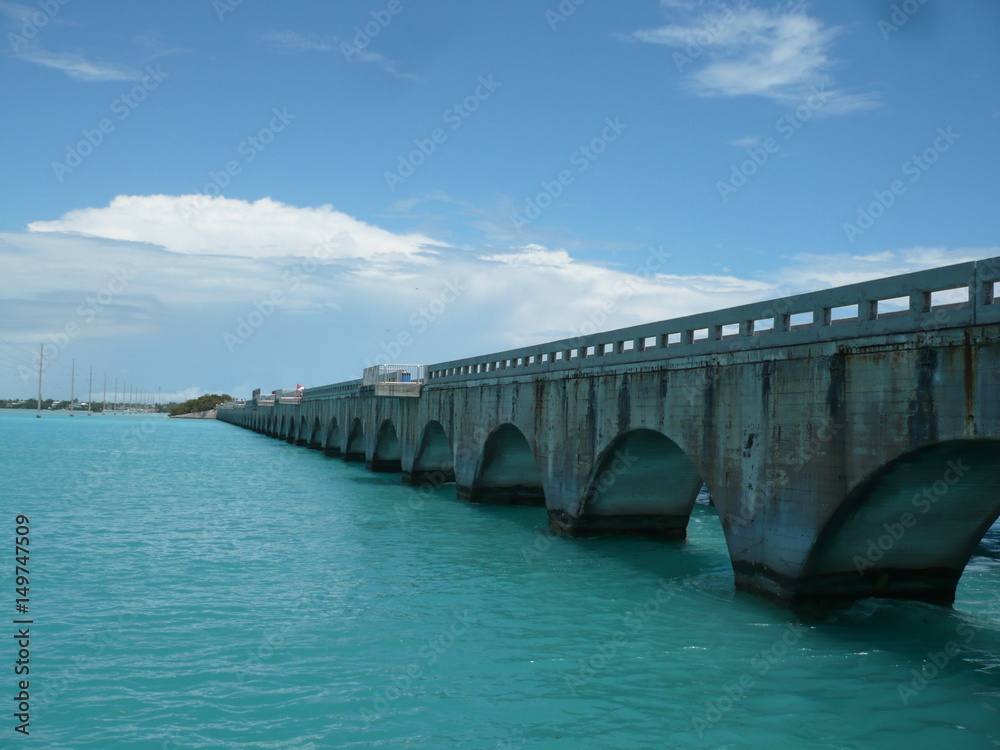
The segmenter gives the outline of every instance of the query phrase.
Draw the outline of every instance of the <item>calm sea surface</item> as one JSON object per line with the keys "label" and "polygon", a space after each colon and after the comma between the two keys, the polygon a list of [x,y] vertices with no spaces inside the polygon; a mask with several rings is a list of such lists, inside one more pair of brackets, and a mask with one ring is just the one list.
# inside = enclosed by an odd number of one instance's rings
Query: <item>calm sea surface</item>
{"label": "calm sea surface", "polygon": [[[963,576],[954,610],[909,603],[866,601],[824,621],[805,621],[752,596],[735,593],[720,524],[709,506],[697,505],[687,543],[549,539],[542,509],[473,506],[456,501],[453,487],[422,494],[399,481],[222,423],[143,417],[0,413],[0,533],[4,535],[0,632],[0,748],[383,748],[853,748],[1000,748],[1000,526],[994,526]],[[14,544],[16,514],[30,518],[30,737],[16,733]]]}

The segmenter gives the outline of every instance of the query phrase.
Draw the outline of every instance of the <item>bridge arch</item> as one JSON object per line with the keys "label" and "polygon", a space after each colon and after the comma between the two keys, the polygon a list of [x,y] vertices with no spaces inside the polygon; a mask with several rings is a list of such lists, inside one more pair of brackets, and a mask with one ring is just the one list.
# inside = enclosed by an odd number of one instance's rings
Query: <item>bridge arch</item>
{"label": "bridge arch", "polygon": [[294,417],[290,417],[289,422],[288,431],[282,435],[286,441],[294,444],[297,438],[296,421]]}
{"label": "bridge arch", "polygon": [[391,420],[387,419],[382,422],[376,439],[375,446],[371,460],[366,463],[366,467],[372,471],[382,473],[401,472],[401,452],[397,432]]}
{"label": "bridge arch", "polygon": [[416,451],[412,468],[409,472],[405,472],[403,478],[405,482],[417,485],[438,487],[455,481],[454,455],[451,443],[441,423],[436,421],[431,421],[425,426]]}
{"label": "bridge arch", "polygon": [[309,429],[307,420],[305,416],[301,415],[298,421],[298,428],[294,441],[297,446],[307,446],[309,443]]}
{"label": "bridge arch", "polygon": [[661,432],[641,427],[621,433],[600,453],[591,472],[579,514],[567,524],[566,531],[575,536],[602,534],[642,535],[684,539],[692,510],[704,482],[693,462],[679,445]]}
{"label": "bridge arch", "polygon": [[333,457],[340,457],[342,450],[342,439],[338,421],[335,417],[330,420],[327,430],[323,445],[325,455]]}
{"label": "bridge arch", "polygon": [[542,478],[534,453],[524,434],[514,424],[506,423],[494,430],[488,437],[481,452],[473,484],[466,495],[471,502],[487,504],[546,506]]}
{"label": "bridge arch", "polygon": [[287,427],[288,417],[282,416],[279,423],[279,428],[276,437],[280,439],[285,439],[287,436]]}
{"label": "bridge arch", "polygon": [[363,424],[359,418],[355,418],[351,425],[346,445],[342,456],[345,461],[352,462],[364,462],[366,458],[365,451],[365,440]]}
{"label": "bridge arch", "polygon": [[1000,440],[964,439],[941,442],[902,454],[857,485],[818,533],[795,592],[797,602],[815,599],[847,601],[868,596],[914,599],[945,605],[952,605],[960,576],[983,536],[1000,515]]}

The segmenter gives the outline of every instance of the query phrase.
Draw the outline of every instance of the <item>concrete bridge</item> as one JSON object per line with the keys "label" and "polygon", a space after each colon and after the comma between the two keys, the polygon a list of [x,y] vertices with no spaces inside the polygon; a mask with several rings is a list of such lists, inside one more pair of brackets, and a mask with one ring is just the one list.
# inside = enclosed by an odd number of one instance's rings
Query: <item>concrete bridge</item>
{"label": "concrete bridge", "polygon": [[1000,257],[418,368],[384,367],[366,371],[364,379],[261,398],[219,410],[220,419],[385,472],[398,472],[410,484],[456,484],[459,496],[475,503],[544,505],[552,531],[574,536],[620,533],[682,539],[699,489],[706,483],[722,524],[738,587],[790,604],[841,603],[868,596],[909,598],[950,605],[963,568],[1000,511]]}

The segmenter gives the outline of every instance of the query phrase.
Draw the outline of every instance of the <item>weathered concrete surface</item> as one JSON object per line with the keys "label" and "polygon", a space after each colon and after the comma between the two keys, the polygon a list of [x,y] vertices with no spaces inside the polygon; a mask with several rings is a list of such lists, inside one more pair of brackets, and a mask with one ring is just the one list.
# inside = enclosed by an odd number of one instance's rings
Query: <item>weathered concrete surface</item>
{"label": "weathered concrete surface", "polygon": [[[700,345],[691,339],[657,357],[619,345],[633,330],[595,335],[594,341],[619,339],[618,356],[546,362],[540,359],[491,371],[488,363],[515,362],[518,352],[427,367],[445,375],[430,378],[419,399],[379,398],[350,383],[307,391],[302,403],[223,410],[219,418],[366,464],[374,470],[399,471],[410,482],[438,484],[455,480],[459,495],[474,502],[544,504],[553,530],[573,535],[608,533],[683,537],[698,488],[707,483],[722,523],[738,587],[790,603],[848,601],[864,596],[907,597],[948,604],[975,545],[1000,511],[1000,307],[992,304],[993,277],[973,268],[968,309],[937,312],[912,306],[905,326],[900,316],[875,319],[857,288],[829,291],[832,303],[817,303],[819,325],[804,331],[789,330],[757,337],[741,323],[742,336],[728,343],[721,335]],[[857,322],[831,327],[828,307],[844,297],[862,300]],[[930,299],[910,275],[902,286],[912,301]],[[967,273],[965,266],[949,268],[950,277],[932,283],[944,284]],[[761,318],[763,309],[740,310],[738,320]],[[1000,279],[1000,258],[988,272]],[[895,287],[884,285],[885,293],[902,296]],[[718,321],[738,313],[723,311]]]}

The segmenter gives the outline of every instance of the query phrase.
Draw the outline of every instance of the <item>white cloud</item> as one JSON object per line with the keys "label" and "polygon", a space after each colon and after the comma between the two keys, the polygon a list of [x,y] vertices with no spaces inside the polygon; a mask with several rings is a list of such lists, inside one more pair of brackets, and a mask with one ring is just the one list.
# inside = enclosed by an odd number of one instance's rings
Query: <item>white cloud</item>
{"label": "white cloud", "polygon": [[386,57],[380,53],[375,53],[362,50],[355,53],[351,58],[367,63],[374,64],[381,68],[386,72],[394,76],[405,80],[420,81],[420,77],[409,73],[404,73],[400,71],[396,62]]}
{"label": "white cloud", "polygon": [[886,251],[864,255],[803,253],[790,257],[790,262],[782,271],[780,277],[790,287],[799,291],[808,291],[847,285],[869,280],[897,275],[1000,255],[1000,248],[961,248],[951,249],[940,247],[916,247],[892,251]]}
{"label": "white cloud", "polygon": [[32,46],[26,47],[20,51],[19,57],[27,61],[63,72],[71,78],[82,81],[93,82],[138,80],[141,76],[139,72],[131,68],[113,63],[89,60],[76,53],[59,53]]}
{"label": "white cloud", "polygon": [[330,259],[365,259],[407,257],[412,259],[431,254],[445,244],[419,234],[397,235],[337,211],[330,206],[299,208],[266,198],[252,202],[236,199],[198,195],[151,195],[147,196],[118,196],[106,207],[75,210],[54,221],[32,222],[28,227],[29,231],[73,233],[116,240],[152,243],[174,253],[236,256],[256,259],[313,256],[321,245],[321,256]]}
{"label": "white cloud", "polygon": [[286,30],[257,35],[260,39],[288,51],[298,52],[343,53],[348,61],[357,61],[376,65],[394,77],[409,80],[420,80],[418,76],[401,72],[397,63],[380,53],[373,52],[360,48],[349,42],[343,42],[334,37],[319,37]]}
{"label": "white cloud", "polygon": [[[602,265],[577,259],[568,249],[533,245],[499,248],[478,254],[445,246],[421,235],[397,235],[326,207],[300,208],[265,199],[253,202],[208,198],[190,222],[181,210],[194,195],[117,197],[108,207],[76,210],[55,221],[31,224],[32,231],[0,234],[0,394],[28,396],[31,388],[31,358],[40,341],[50,342],[71,323],[81,327],[71,344],[73,358],[100,366],[94,347],[126,352],[136,381],[155,382],[171,393],[196,382],[216,391],[247,380],[271,388],[302,382],[315,385],[359,376],[363,367],[405,337],[397,361],[435,362],[607,330],[997,254],[997,249],[922,248],[858,256],[802,254],[788,258],[764,278],[744,278],[728,272],[685,275],[674,273],[672,257],[656,249],[631,258],[634,265]],[[306,262],[315,237],[342,231],[355,238],[315,265]],[[265,308],[251,335],[234,347],[226,344],[240,323]],[[109,294],[115,276],[128,278],[124,289]],[[92,315],[89,300],[104,300]],[[17,378],[26,365],[30,378]]]}
{"label": "white cloud", "polygon": [[[32,7],[6,0],[0,0],[0,15],[6,22],[4,35],[16,56],[25,61],[48,68],[61,71],[74,80],[89,82],[132,81],[141,79],[143,74],[135,68],[126,65],[95,59],[78,52],[61,52],[48,50],[35,42],[41,28],[60,25],[78,25],[75,21],[69,20],[59,13],[65,1],[38,4]],[[186,50],[166,47],[150,37],[139,35],[132,40],[151,53],[148,59],[182,52]]]}
{"label": "white cloud", "polygon": [[799,4],[777,6],[769,9],[752,7],[742,2],[738,8],[713,3],[661,2],[662,7],[676,20],[668,25],[634,32],[631,39],[675,48],[672,60],[696,92],[706,96],[759,96],[789,104],[801,101],[817,90],[825,91],[831,100],[826,113],[844,113],[873,106],[876,102],[873,94],[857,94],[835,89],[830,71],[835,66],[829,51],[841,29],[826,25]]}
{"label": "white cloud", "polygon": [[324,39],[310,36],[305,36],[293,31],[280,31],[259,35],[260,39],[291,51],[308,52],[312,51],[321,52],[329,52],[337,50],[336,43]]}
{"label": "white cloud", "polygon": [[540,245],[532,244],[525,247],[517,252],[483,256],[483,260],[492,261],[514,265],[561,267],[565,267],[574,262],[565,250],[551,251]]}

